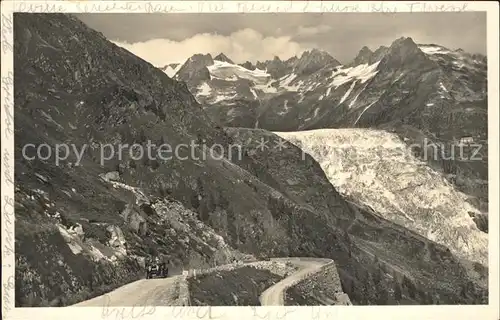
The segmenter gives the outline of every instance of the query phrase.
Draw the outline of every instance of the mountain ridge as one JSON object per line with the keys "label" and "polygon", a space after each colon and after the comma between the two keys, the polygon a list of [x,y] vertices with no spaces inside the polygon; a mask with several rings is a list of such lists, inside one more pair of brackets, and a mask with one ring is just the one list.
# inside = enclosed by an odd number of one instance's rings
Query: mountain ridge
{"label": "mountain ridge", "polygon": [[[258,60],[254,62],[248,61],[242,63],[238,63],[238,65],[245,67],[250,70],[260,66],[264,70],[266,65],[274,61],[292,63],[300,59],[302,55],[312,52],[321,52],[325,55],[327,55],[337,61],[340,66],[342,63],[335,59],[332,54],[324,50],[313,48],[305,50],[300,54],[295,55],[285,60],[283,60],[277,56],[272,59],[262,61]],[[390,47],[382,45],[378,47],[374,52],[369,47],[365,45],[359,50],[357,54],[347,65],[357,65],[368,62],[367,59],[372,56],[379,57],[385,53]],[[449,49],[441,45],[430,43],[419,43],[418,46],[425,46],[440,47],[444,49],[456,52],[461,52],[483,59],[487,56],[481,53],[465,52],[462,48],[453,49]],[[235,64],[225,53],[221,52],[212,59]],[[410,37],[405,37],[403,36],[393,41],[392,45],[406,39],[414,43],[414,40]],[[163,70],[170,66],[179,64],[179,62],[174,63],[170,63],[158,67]],[[204,53],[209,55],[208,53]]]}

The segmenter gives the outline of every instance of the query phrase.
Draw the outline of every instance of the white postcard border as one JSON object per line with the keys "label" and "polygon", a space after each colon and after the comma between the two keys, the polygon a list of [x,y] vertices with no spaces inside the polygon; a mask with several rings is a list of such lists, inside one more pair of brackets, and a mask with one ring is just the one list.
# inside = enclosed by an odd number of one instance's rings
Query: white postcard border
{"label": "white postcard border", "polygon": [[[498,3],[494,1],[430,1],[414,2],[392,1],[265,1],[2,1],[1,22],[2,29],[1,38],[2,89],[1,93],[2,205],[2,319],[108,319],[112,320],[137,319],[290,319],[374,319],[485,319],[490,320],[499,319],[498,305],[499,301],[498,275],[499,249],[499,129],[499,82],[498,78],[499,60],[498,52],[499,42],[499,24]],[[14,308],[14,172],[13,43],[13,12],[59,12],[74,13],[97,12],[187,13],[192,12],[207,13],[214,12],[253,13],[322,12],[327,13],[348,12],[460,12],[465,11],[487,11],[488,100],[489,142],[489,213],[489,262],[489,305],[466,306],[348,306],[316,307],[312,306],[296,307],[158,307],[114,308],[105,311],[99,307],[29,308]]]}

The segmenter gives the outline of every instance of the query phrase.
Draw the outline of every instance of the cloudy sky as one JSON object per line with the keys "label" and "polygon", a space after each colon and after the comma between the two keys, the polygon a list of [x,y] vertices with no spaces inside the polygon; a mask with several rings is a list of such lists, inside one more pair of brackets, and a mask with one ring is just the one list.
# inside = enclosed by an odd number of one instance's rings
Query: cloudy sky
{"label": "cloudy sky", "polygon": [[486,14],[479,12],[463,12],[461,13],[404,13],[388,14],[379,13],[343,13],[325,14],[313,13],[281,14],[238,14],[232,13],[194,14],[79,14],[79,18],[90,27],[101,32],[110,40],[157,66],[162,66],[168,63],[181,62],[196,53],[210,53],[214,55],[223,52],[235,62],[266,60],[278,56],[283,59],[299,54],[306,49],[317,48],[325,50],[343,63],[349,63],[364,45],[374,50],[383,45],[390,45],[392,41],[403,36],[412,37],[416,43],[436,43],[452,49],[461,48],[468,52],[486,54]]}

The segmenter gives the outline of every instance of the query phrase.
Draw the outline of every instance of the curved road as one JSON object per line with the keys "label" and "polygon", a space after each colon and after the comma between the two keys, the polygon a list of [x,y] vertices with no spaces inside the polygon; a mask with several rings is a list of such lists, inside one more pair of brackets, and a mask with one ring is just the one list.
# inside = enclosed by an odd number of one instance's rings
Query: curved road
{"label": "curved road", "polygon": [[288,261],[299,267],[299,270],[291,275],[265,290],[260,297],[261,306],[284,306],[284,293],[287,288],[295,284],[296,282],[301,280],[310,273],[319,270],[323,266],[333,261],[332,259],[310,258],[291,258],[287,259],[271,259],[280,262],[286,262]]}
{"label": "curved road", "polygon": [[[76,307],[82,307],[86,306],[93,307],[120,307],[143,306],[166,306],[183,305],[184,302],[180,300],[179,289],[179,285],[185,280],[180,274],[163,279],[143,279],[127,284],[112,291],[106,294],[72,305]],[[284,292],[287,288],[303,278],[309,273],[317,270],[326,264],[332,262],[332,259],[310,258],[275,258],[270,261],[283,262],[290,262],[299,267],[298,271],[294,273],[272,286],[262,293],[260,300],[262,306],[269,306],[284,305]]]}

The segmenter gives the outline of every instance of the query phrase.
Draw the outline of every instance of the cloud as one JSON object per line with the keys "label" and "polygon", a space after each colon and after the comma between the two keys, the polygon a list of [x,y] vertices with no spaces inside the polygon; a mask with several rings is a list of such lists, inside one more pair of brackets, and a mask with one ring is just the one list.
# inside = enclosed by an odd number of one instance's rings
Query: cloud
{"label": "cloud", "polygon": [[312,36],[328,32],[332,30],[332,26],[326,25],[318,25],[320,26],[306,27],[300,26],[297,30],[297,35],[302,36]]}
{"label": "cloud", "polygon": [[299,54],[305,50],[299,43],[292,41],[290,36],[271,36],[265,37],[260,33],[252,29],[246,28],[234,32],[228,36],[207,33],[197,34],[181,41],[177,41],[166,39],[155,39],[142,42],[131,43],[119,42],[115,43],[156,66],[163,66],[169,63],[182,62],[194,54],[199,53],[208,53],[216,55],[222,52],[230,58],[236,63],[241,63],[247,61],[252,61],[272,59],[275,56],[286,59]]}

